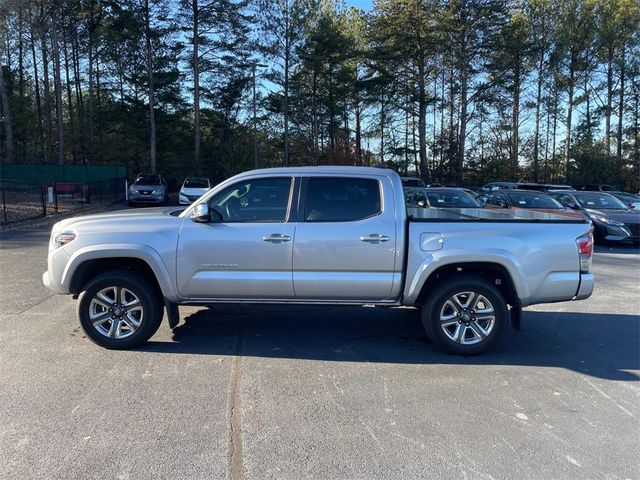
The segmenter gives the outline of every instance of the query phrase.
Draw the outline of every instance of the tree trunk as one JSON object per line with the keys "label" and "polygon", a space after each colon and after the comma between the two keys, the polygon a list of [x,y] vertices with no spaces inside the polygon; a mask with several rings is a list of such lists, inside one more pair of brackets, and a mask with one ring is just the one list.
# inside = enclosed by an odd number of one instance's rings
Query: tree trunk
{"label": "tree trunk", "polygon": [[384,86],[382,86],[381,96],[380,100],[381,104],[380,119],[380,159],[381,163],[384,163],[384,140],[385,118],[385,93]]}
{"label": "tree trunk", "polygon": [[18,6],[18,91],[20,98],[24,97],[24,57],[23,30],[24,25],[23,16],[23,6],[19,1]]}
{"label": "tree trunk", "polygon": [[552,163],[551,178],[552,183],[555,178],[557,169],[556,150],[557,132],[558,110],[558,97],[559,93],[556,82],[554,86],[554,93],[553,97],[554,101],[553,108],[553,124],[552,157]]}
{"label": "tree trunk", "polygon": [[284,156],[283,163],[285,167],[289,167],[289,76],[291,49],[291,31],[288,5],[288,1],[285,13],[285,29],[284,74]]}
{"label": "tree trunk", "polygon": [[[539,182],[539,155],[540,133],[540,113],[542,97],[543,72],[544,64],[544,50],[541,49],[538,65],[537,87],[536,94],[535,123],[533,153],[533,182]],[[546,154],[545,156],[545,167],[546,165]]]}
{"label": "tree trunk", "polygon": [[620,79],[619,99],[618,112],[617,144],[617,152],[616,157],[619,170],[622,174],[623,166],[622,155],[623,133],[624,102],[625,80],[625,60],[626,50],[624,45],[621,52]]}
{"label": "tree trunk", "polygon": [[545,140],[544,163],[544,183],[548,183],[549,181],[548,155],[549,151],[549,147],[550,125],[550,110],[548,107],[546,118],[546,136]]}
{"label": "tree trunk", "polygon": [[13,163],[14,159],[13,129],[11,111],[8,94],[4,79],[4,70],[0,65],[0,99],[2,102],[2,110],[4,119],[5,141],[6,163]]}
{"label": "tree trunk", "polygon": [[570,72],[569,76],[567,108],[567,120],[566,124],[565,147],[564,162],[565,160],[565,180],[569,183],[570,167],[570,154],[572,122],[573,98],[575,79],[575,74],[574,70],[575,62],[573,59],[570,64]]}
{"label": "tree trunk", "polygon": [[613,56],[614,54],[613,47],[609,46],[607,53],[607,99],[605,109],[605,152],[608,158],[609,154],[610,156],[611,130],[612,96],[613,96]]}
{"label": "tree trunk", "polygon": [[78,35],[77,28],[74,28],[74,34],[72,40],[72,56],[74,75],[74,80],[76,99],[76,105],[79,113],[84,104],[82,94],[81,82],[80,67],[79,53],[78,42]]}
{"label": "tree trunk", "polygon": [[460,126],[458,142],[458,152],[456,160],[456,165],[455,180],[458,184],[462,182],[465,148],[466,138],[467,116],[467,97],[468,91],[467,80],[467,69],[466,62],[463,62],[460,78],[460,107],[461,109],[459,122]]}
{"label": "tree trunk", "polygon": [[34,30],[32,25],[30,32],[30,45],[31,49],[34,78],[35,87],[36,105],[38,128],[38,133],[40,137],[40,145],[43,145],[44,141],[43,133],[42,114],[42,110],[39,80],[36,55]]}
{"label": "tree trunk", "polygon": [[405,98],[404,99],[405,103],[404,110],[405,115],[404,122],[404,174],[408,176],[409,158],[409,115],[410,105],[409,82],[408,70],[404,84],[405,88],[404,94]]}
{"label": "tree trunk", "polygon": [[61,68],[59,49],[57,38],[57,28],[55,22],[51,29],[53,53],[54,71],[54,87],[56,102],[56,117],[58,140],[57,151],[58,149],[58,165],[64,165],[64,130],[62,95],[61,76],[60,72]]}
{"label": "tree trunk", "polygon": [[194,158],[196,171],[200,170],[200,150],[201,146],[200,129],[200,81],[199,76],[200,72],[199,67],[199,17],[198,0],[192,0],[193,22],[193,58],[194,80]]}
{"label": "tree trunk", "polygon": [[[313,164],[317,166],[319,161],[318,140],[318,117],[317,100],[318,78],[317,68],[314,66],[312,86],[312,122]],[[356,122],[360,121],[356,112]],[[358,131],[356,131],[356,141],[358,141]],[[356,128],[359,128],[358,122]]]}
{"label": "tree trunk", "polygon": [[418,125],[419,149],[420,171],[421,176],[425,182],[430,183],[430,174],[427,161],[426,148],[426,104],[425,71],[424,58],[421,56],[418,61],[418,91],[419,95],[418,102]]}
{"label": "tree trunk", "polygon": [[145,0],[145,6],[144,15],[145,19],[146,55],[146,60],[148,80],[149,115],[150,129],[150,169],[151,173],[156,173],[156,134],[155,111],[155,102],[154,81],[152,55],[151,40],[150,11],[149,13],[149,0]]}
{"label": "tree trunk", "polygon": [[43,20],[40,29],[43,73],[44,93],[44,103],[45,125],[44,137],[45,141],[45,162],[49,161],[48,160],[49,146],[52,129],[51,107],[51,103],[49,79],[48,56],[48,48],[46,40],[46,28]]}
{"label": "tree trunk", "polygon": [[519,117],[520,109],[521,69],[520,59],[519,57],[515,59],[514,76],[514,88],[512,110],[512,133],[511,150],[510,167],[512,174],[516,174],[518,170],[519,142]]}
{"label": "tree trunk", "polygon": [[355,111],[355,131],[356,153],[356,164],[360,166],[362,165],[362,157],[361,134],[361,108],[358,99],[357,101]]}
{"label": "tree trunk", "polygon": [[634,114],[634,169],[637,179],[640,174],[640,147],[639,143],[640,129],[640,124],[639,120],[640,114],[640,88],[637,83],[634,86],[634,99],[635,103]]}
{"label": "tree trunk", "polygon": [[94,49],[94,1],[90,0],[90,20],[88,38],[88,74],[89,78],[88,97],[88,112],[89,134],[89,162],[94,160],[95,141],[94,118],[94,54],[93,47]]}
{"label": "tree trunk", "polygon": [[76,156],[75,133],[75,125],[73,105],[72,100],[73,96],[72,95],[70,73],[68,55],[67,39],[66,36],[63,40],[63,48],[65,67],[65,75],[69,116],[69,122],[73,165],[76,164],[77,160]]}

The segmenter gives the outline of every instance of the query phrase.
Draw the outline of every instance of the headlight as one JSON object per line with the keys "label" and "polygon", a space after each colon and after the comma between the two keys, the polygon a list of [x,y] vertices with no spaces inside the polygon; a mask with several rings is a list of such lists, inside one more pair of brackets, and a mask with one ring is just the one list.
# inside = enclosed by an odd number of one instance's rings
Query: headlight
{"label": "headlight", "polygon": [[603,223],[607,225],[622,227],[626,225],[622,222],[606,218],[606,217],[601,216],[597,215],[593,215],[593,219],[601,223]]}
{"label": "headlight", "polygon": [[77,238],[75,232],[69,231],[64,231],[57,234],[54,238],[54,244],[56,248],[63,246],[71,242]]}

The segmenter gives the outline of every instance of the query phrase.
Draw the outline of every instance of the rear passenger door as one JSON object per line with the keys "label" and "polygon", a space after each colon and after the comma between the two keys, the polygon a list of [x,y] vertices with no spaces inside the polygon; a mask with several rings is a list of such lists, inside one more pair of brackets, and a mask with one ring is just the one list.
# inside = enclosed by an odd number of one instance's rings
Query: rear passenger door
{"label": "rear passenger door", "polygon": [[391,181],[386,177],[336,177],[321,175],[303,178],[299,217],[294,244],[293,261],[294,290],[297,299],[357,300],[380,301],[390,297],[394,280],[400,281],[400,274],[395,272],[396,265],[401,263],[397,256],[395,210],[405,206],[395,206]]}

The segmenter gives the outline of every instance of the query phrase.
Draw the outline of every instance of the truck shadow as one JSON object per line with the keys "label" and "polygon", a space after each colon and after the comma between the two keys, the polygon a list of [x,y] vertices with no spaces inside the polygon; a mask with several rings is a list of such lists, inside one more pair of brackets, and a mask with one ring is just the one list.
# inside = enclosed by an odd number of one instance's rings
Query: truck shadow
{"label": "truck shadow", "polygon": [[499,345],[489,353],[474,357],[460,357],[442,353],[434,347],[423,332],[419,312],[415,309],[288,305],[222,305],[209,309],[205,308],[187,316],[181,324],[173,330],[173,342],[148,342],[141,350],[151,352],[215,355],[236,355],[271,358],[286,358],[342,362],[363,362],[409,364],[517,365],[521,366],[560,367],[601,378],[628,381],[639,381],[638,375],[631,371],[640,368],[640,316],[629,315],[568,312],[541,312],[525,311],[523,318],[523,332],[518,332],[509,327]]}

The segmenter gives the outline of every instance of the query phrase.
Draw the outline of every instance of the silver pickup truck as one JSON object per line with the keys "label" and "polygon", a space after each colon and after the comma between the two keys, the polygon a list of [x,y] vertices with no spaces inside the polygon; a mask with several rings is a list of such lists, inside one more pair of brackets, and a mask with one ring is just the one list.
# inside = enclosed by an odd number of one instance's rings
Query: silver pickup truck
{"label": "silver pickup truck", "polygon": [[421,308],[424,328],[434,344],[448,351],[462,355],[479,354],[495,344],[509,321],[518,326],[521,309],[526,305],[584,299],[591,295],[595,281],[590,271],[593,242],[590,223],[582,217],[535,212],[516,214],[495,210],[406,208],[400,176],[388,169],[355,167],[303,167],[248,171],[222,182],[187,209],[165,208],[120,211],[64,220],[53,226],[44,283],[53,292],[78,296],[78,318],[87,336],[103,348],[124,349],[142,345],[158,330],[165,307],[171,328],[179,323],[178,305],[207,305],[215,302],[369,304],[380,306],[411,306]]}

